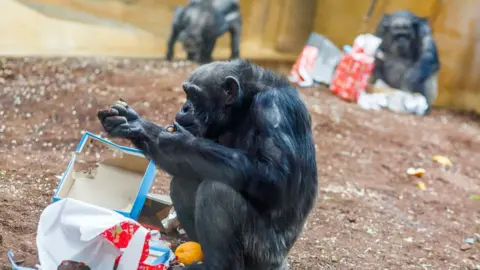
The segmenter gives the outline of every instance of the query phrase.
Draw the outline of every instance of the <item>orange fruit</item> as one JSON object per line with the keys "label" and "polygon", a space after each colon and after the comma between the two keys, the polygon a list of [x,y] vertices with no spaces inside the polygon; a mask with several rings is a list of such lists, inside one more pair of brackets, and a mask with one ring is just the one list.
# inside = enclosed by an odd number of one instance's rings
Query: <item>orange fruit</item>
{"label": "orange fruit", "polygon": [[195,262],[198,262],[203,261],[203,255],[200,244],[196,242],[190,241],[191,242],[187,242],[183,243],[176,248],[175,253],[178,262],[182,263],[185,265],[189,265]]}

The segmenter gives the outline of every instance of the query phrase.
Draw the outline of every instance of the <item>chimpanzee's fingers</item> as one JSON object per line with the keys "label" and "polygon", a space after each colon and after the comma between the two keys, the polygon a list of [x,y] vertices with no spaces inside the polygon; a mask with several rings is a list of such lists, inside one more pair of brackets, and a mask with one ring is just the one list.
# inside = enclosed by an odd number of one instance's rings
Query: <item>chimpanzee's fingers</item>
{"label": "chimpanzee's fingers", "polygon": [[128,136],[131,132],[130,127],[128,124],[120,124],[122,125],[118,125],[108,131],[109,136],[114,137],[119,137],[124,138]]}
{"label": "chimpanzee's fingers", "polygon": [[128,113],[128,111],[126,107],[119,104],[114,104],[113,106],[112,104],[112,109],[114,109],[118,111],[119,113],[119,115],[126,116]]}
{"label": "chimpanzee's fingers", "polygon": [[175,129],[175,133],[176,132],[189,136],[193,136],[193,134],[175,121],[174,120],[173,125]]}
{"label": "chimpanzee's fingers", "polygon": [[124,116],[130,121],[135,120],[139,118],[138,114],[130,107],[126,107],[120,104],[116,104],[112,105],[112,108],[117,110],[119,111],[119,115]]}
{"label": "chimpanzee's fingers", "polygon": [[188,133],[188,131],[176,121],[173,122],[173,127],[174,127],[176,132],[187,133]]}
{"label": "chimpanzee's fingers", "polygon": [[112,116],[105,118],[103,122],[102,121],[103,126],[107,132],[111,132],[109,131],[112,130],[116,127],[123,124],[127,124],[128,126],[128,122],[126,118],[122,116]]}
{"label": "chimpanzee's fingers", "polygon": [[102,110],[98,111],[97,116],[102,123],[105,119],[106,118],[111,116],[115,116],[119,115],[119,112],[115,109],[105,109],[107,110]]}

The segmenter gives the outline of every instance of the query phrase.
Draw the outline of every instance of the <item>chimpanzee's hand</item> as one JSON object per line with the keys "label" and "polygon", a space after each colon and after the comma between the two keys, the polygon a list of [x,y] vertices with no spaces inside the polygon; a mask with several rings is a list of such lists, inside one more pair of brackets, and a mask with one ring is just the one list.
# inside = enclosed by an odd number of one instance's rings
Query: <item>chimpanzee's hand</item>
{"label": "chimpanzee's hand", "polygon": [[111,137],[128,138],[132,138],[142,133],[143,129],[141,122],[141,117],[132,109],[130,107],[118,104],[114,104],[110,109],[98,111],[97,115],[102,125],[105,130]]}
{"label": "chimpanzee's hand", "polygon": [[191,144],[195,138],[195,137],[192,133],[185,129],[175,121],[173,125],[166,126],[162,132],[157,136],[157,143],[161,146],[165,147],[174,146],[172,147],[186,146]]}

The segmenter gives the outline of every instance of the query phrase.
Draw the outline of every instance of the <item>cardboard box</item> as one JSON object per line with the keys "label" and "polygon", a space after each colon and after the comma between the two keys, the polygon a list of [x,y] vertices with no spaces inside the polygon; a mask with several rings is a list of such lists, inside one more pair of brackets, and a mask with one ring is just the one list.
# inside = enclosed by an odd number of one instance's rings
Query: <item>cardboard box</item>
{"label": "cardboard box", "polygon": [[324,36],[314,32],[310,34],[310,35],[303,49],[292,68],[289,77],[290,82],[295,83],[302,87],[309,87],[314,85],[314,83],[330,84],[335,70],[335,67],[340,60],[342,53],[340,49],[338,49],[336,45]]}
{"label": "cardboard box", "polygon": [[156,170],[153,161],[149,161],[139,150],[119,145],[88,132],[85,132],[69,164],[61,179],[58,187],[53,197],[54,202],[64,198],[71,198],[113,210],[127,217],[137,220],[145,202],[147,195],[155,178]]}
{"label": "cardboard box", "polygon": [[172,207],[172,203],[171,198],[167,195],[161,195],[157,194],[149,193],[146,200],[143,208],[140,214],[138,221],[143,227],[163,232],[167,232],[165,227],[163,225],[161,221],[167,218]]}
{"label": "cardboard box", "polygon": [[369,78],[374,68],[374,61],[368,61],[368,57],[363,57],[364,53],[353,53],[349,54],[345,53],[342,57],[336,70],[331,84],[329,88],[331,92],[335,94],[344,100],[350,102],[356,102],[361,91],[367,90]]}

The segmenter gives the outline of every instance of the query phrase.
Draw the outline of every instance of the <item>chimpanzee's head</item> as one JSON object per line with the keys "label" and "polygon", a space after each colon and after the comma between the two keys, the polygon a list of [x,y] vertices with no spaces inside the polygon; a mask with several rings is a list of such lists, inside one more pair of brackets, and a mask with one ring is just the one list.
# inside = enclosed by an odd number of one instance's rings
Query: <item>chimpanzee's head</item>
{"label": "chimpanzee's head", "polygon": [[420,24],[427,23],[426,19],[415,16],[414,14],[408,11],[398,11],[391,14],[385,14],[377,30],[377,35],[383,39],[382,46],[382,50],[383,50],[397,56],[410,59],[414,57],[419,47],[420,38],[419,37],[419,32]]}
{"label": "chimpanzee's head", "polygon": [[234,114],[238,113],[238,108],[242,105],[243,97],[243,93],[239,76],[237,71],[239,66],[240,60],[235,61],[221,62],[214,62],[207,64],[201,66],[192,72],[188,79],[183,84],[183,88],[186,94],[186,101],[176,115],[176,122],[196,136],[210,138],[214,139],[229,129],[229,125],[231,125]]}
{"label": "chimpanzee's head", "polygon": [[202,47],[204,42],[202,38],[202,36],[201,29],[188,29],[186,30],[181,33],[179,38],[182,43],[183,47],[183,48],[187,54],[193,55],[193,59],[188,59],[197,61],[199,60],[195,58],[198,58]]}

